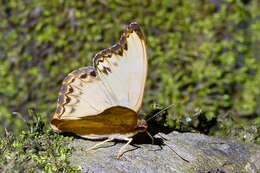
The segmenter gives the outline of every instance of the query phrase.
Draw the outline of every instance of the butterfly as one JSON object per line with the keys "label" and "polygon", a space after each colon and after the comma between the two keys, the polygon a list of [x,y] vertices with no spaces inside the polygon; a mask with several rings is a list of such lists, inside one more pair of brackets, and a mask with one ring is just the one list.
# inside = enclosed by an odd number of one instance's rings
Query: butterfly
{"label": "butterfly", "polygon": [[118,43],[97,53],[92,60],[93,66],[83,67],[73,71],[66,76],[62,83],[57,102],[57,107],[51,122],[51,127],[57,131],[70,132],[87,139],[94,140],[105,140],[87,149],[88,151],[108,141],[117,140],[128,141],[118,152],[117,159],[121,156],[124,149],[132,141],[132,137],[138,133],[146,131],[148,126],[145,120],[140,119],[139,114],[141,108],[148,68],[147,55],[143,32],[137,23],[130,23],[124,31]]}

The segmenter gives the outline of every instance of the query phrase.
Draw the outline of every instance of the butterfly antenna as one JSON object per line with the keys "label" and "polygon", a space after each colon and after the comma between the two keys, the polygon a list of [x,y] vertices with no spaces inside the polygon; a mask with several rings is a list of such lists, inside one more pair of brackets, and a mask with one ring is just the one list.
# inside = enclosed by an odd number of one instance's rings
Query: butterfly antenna
{"label": "butterfly antenna", "polygon": [[152,116],[146,120],[147,122],[155,118],[161,114],[163,112],[176,105],[174,104],[172,104],[168,106],[163,109]]}
{"label": "butterfly antenna", "polygon": [[190,161],[184,158],[180,155],[173,149],[168,145],[169,144],[163,143],[171,149],[169,150],[171,150],[184,161],[189,163]]}

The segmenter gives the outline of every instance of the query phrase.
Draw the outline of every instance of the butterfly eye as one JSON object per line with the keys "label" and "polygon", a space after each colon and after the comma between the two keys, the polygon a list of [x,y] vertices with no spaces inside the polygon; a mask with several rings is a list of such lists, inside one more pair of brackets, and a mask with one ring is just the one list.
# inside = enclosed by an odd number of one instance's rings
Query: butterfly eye
{"label": "butterfly eye", "polygon": [[135,129],[135,130],[140,131],[145,131],[147,128],[147,126],[141,125],[137,125]]}
{"label": "butterfly eye", "polygon": [[145,131],[148,127],[148,126],[145,120],[139,120],[135,129],[139,131]]}

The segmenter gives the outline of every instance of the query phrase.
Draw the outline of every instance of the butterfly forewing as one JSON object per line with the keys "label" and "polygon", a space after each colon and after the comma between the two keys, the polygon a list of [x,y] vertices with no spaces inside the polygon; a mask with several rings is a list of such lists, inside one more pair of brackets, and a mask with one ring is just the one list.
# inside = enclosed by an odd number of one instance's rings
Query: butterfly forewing
{"label": "butterfly forewing", "polygon": [[112,53],[111,57],[101,57],[97,56],[96,60],[94,60],[94,64],[97,68],[97,72],[103,82],[103,86],[110,93],[111,97],[115,100],[118,105],[127,107],[138,112],[141,106],[143,95],[146,76],[147,68],[147,61],[145,45],[143,40],[138,34],[139,30],[135,31],[132,31],[132,33],[124,33],[121,39],[126,37],[125,43],[119,46],[117,45],[113,47],[108,49]]}

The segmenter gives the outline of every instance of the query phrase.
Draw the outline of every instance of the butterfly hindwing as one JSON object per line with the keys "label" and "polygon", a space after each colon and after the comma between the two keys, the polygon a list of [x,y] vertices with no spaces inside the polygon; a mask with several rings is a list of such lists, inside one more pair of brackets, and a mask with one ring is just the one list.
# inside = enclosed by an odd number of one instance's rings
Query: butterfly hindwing
{"label": "butterfly hindwing", "polygon": [[71,132],[83,137],[87,134],[86,138],[87,137],[95,137],[99,135],[112,134],[124,134],[129,133],[135,131],[136,124],[137,120],[137,117],[135,112],[129,109],[124,107],[116,106],[117,107],[112,107],[97,115],[93,116],[88,116],[82,117],[79,119],[55,119],[51,122],[59,129],[65,132]]}

